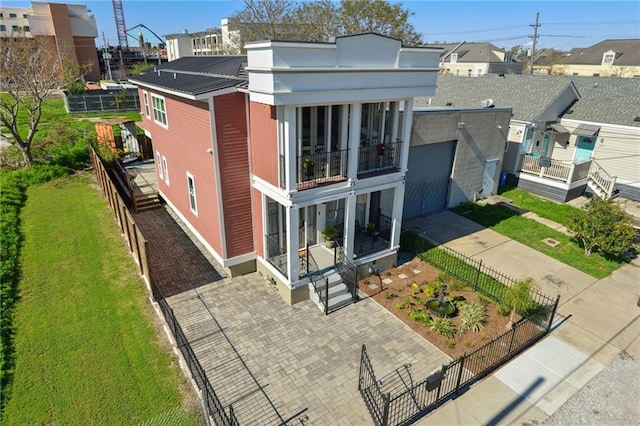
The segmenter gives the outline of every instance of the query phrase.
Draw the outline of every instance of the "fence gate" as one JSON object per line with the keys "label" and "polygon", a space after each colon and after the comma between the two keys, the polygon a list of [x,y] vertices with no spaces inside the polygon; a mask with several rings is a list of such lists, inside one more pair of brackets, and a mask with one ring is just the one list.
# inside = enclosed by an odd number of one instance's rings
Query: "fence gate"
{"label": "fence gate", "polygon": [[363,344],[362,347],[358,389],[369,411],[376,426],[388,426],[388,415],[390,395],[382,393],[375,377],[374,371],[366,351],[366,345]]}

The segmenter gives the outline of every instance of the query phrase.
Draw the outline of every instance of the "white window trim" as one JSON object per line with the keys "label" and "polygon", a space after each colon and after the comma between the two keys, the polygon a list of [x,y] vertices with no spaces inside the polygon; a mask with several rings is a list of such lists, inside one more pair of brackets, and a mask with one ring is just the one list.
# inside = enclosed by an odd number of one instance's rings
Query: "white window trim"
{"label": "white window trim", "polygon": [[[194,215],[198,216],[198,212],[197,197],[196,190],[195,179],[191,173],[186,172],[187,180],[187,185],[189,201],[190,210]],[[193,195],[191,192],[191,188],[193,188]],[[193,204],[192,201],[192,196],[193,198]]]}
{"label": "white window trim", "polygon": [[[602,63],[602,65],[613,65],[614,61],[615,63],[615,59],[616,53],[613,51],[608,51],[603,54]],[[607,61],[607,57],[611,57],[611,61]]]}
{"label": "white window trim", "polygon": [[148,92],[147,91],[143,91],[144,111],[145,116],[148,118],[150,118],[151,117],[150,112],[150,108]]}
{"label": "white window trim", "polygon": [[165,156],[162,156],[162,165],[164,176],[164,180],[167,185],[171,184],[170,183],[169,177],[168,166],[167,161]]}
{"label": "white window trim", "polygon": [[159,179],[161,179],[163,182],[164,180],[164,175],[162,161],[162,157],[158,151],[156,151],[156,155],[157,171]]}
{"label": "white window trim", "polygon": [[458,55],[458,53],[452,53],[450,57],[450,63],[457,63]]}
{"label": "white window trim", "polygon": [[[165,97],[157,95],[151,93],[151,105],[153,112],[153,121],[157,124],[164,128],[168,129],[168,117]],[[164,122],[158,120],[156,116],[156,109],[154,99],[157,99],[162,101],[164,111],[157,108],[158,114],[164,114]]]}

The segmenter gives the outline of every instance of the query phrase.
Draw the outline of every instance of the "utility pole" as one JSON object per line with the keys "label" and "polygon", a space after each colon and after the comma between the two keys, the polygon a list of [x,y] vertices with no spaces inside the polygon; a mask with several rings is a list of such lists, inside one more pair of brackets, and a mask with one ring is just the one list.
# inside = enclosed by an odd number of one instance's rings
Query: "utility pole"
{"label": "utility pole", "polygon": [[531,25],[530,26],[534,28],[534,33],[532,37],[529,37],[533,39],[531,54],[531,58],[529,62],[529,74],[533,74],[533,64],[535,56],[536,46],[538,37],[538,29],[541,25],[539,23],[539,12],[537,12],[536,15],[536,19],[535,24]]}
{"label": "utility pole", "polygon": [[103,40],[103,59],[106,65],[108,72],[108,76],[109,80],[113,80],[110,62],[111,60],[111,53],[108,45],[107,44],[104,32],[102,32]]}

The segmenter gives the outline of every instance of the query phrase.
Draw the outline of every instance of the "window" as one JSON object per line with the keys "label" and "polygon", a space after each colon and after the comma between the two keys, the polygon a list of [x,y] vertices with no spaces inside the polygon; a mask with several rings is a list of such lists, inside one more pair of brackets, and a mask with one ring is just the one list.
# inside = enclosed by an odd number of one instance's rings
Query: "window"
{"label": "window", "polygon": [[4,17],[4,15],[1,11],[0,13],[0,19],[3,19]]}
{"label": "window", "polygon": [[150,110],[149,106],[148,93],[145,91],[143,91],[144,109],[144,113],[147,118],[150,118]]}
{"label": "window", "polygon": [[152,101],[154,121],[164,127],[168,127],[167,122],[167,118],[165,104],[165,98],[161,97],[151,94]]}
{"label": "window", "polygon": [[194,178],[191,174],[187,172],[187,182],[188,186],[189,200],[190,209],[196,216],[198,213],[197,208],[197,204],[195,184]]}
{"label": "window", "polygon": [[11,18],[17,18],[17,14],[15,13],[10,13],[9,16]]}
{"label": "window", "polygon": [[27,19],[28,17],[28,15],[27,14],[23,14],[23,18]]}
{"label": "window", "polygon": [[162,158],[159,152],[157,150],[156,152],[156,164],[158,176],[161,180],[164,180],[164,177],[162,163]]}
{"label": "window", "polygon": [[504,60],[504,62],[511,63],[513,61],[512,58],[512,54],[510,53],[505,53]]}
{"label": "window", "polygon": [[0,25],[0,31],[6,31],[6,26],[4,25]]}
{"label": "window", "polygon": [[603,54],[602,64],[605,65],[612,65],[614,61],[615,57],[615,52],[609,51],[608,51]]}
{"label": "window", "polygon": [[164,156],[162,156],[162,165],[164,176],[164,180],[167,185],[169,185],[170,181],[169,180],[169,175],[166,157]]}
{"label": "window", "polygon": [[30,27],[28,26],[24,26],[23,29],[25,32],[30,32]]}
{"label": "window", "polygon": [[12,28],[12,32],[17,32],[19,31],[19,27],[17,25],[13,25]]}
{"label": "window", "polygon": [[452,53],[450,57],[450,62],[452,63],[456,63],[458,58],[458,54],[456,53]]}

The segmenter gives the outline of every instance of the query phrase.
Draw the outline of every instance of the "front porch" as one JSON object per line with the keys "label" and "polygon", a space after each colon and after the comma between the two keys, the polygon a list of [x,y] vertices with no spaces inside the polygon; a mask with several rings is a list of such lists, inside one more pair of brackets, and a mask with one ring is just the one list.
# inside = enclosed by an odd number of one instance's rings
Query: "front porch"
{"label": "front porch", "polygon": [[522,155],[520,171],[517,175],[518,180],[517,187],[523,189],[540,196],[560,202],[565,202],[578,197],[582,195],[587,187],[597,195],[604,198],[609,198],[613,195],[616,178],[610,175],[594,160],[579,162],[565,162],[546,157],[539,157],[528,154]]}

